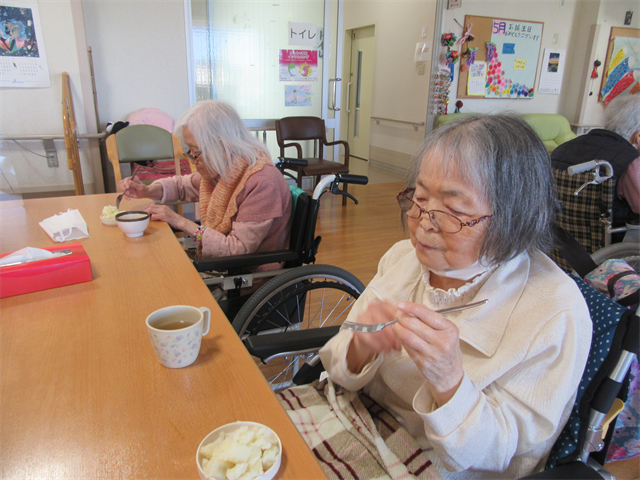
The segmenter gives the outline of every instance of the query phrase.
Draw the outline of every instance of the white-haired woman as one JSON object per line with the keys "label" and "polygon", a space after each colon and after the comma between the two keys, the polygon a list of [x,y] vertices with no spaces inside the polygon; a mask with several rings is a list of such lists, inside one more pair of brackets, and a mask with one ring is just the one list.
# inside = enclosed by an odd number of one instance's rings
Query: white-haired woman
{"label": "white-haired woman", "polygon": [[[148,208],[152,220],[163,221],[192,236],[198,244],[199,255],[203,257],[218,257],[286,249],[289,239],[292,202],[288,184],[271,161],[268,151],[246,128],[236,111],[231,106],[219,101],[209,100],[195,103],[176,124],[175,134],[180,136],[188,149],[184,154],[195,166],[198,173],[157,180],[147,187],[136,179],[126,178],[119,183],[119,190],[124,191],[127,198],[150,198],[163,203],[178,201],[200,202],[201,226],[179,215],[165,205],[153,205]],[[272,264],[266,268],[277,268]]]}
{"label": "white-haired woman", "polygon": [[[378,461],[393,478],[405,474],[397,469],[405,464],[410,473],[450,479],[485,478],[519,478],[541,468],[569,416],[590,348],[591,323],[587,306],[576,284],[543,253],[553,242],[552,228],[557,205],[547,150],[529,125],[518,117],[500,116],[469,116],[443,126],[430,135],[416,157],[414,168],[398,200],[407,222],[410,238],[394,245],[380,261],[377,273],[353,307],[347,320],[371,325],[397,319],[397,323],[374,334],[342,330],[319,352],[330,379],[324,391],[337,383],[347,392],[325,395],[333,406],[361,390],[390,413],[418,445],[388,462],[390,445],[380,449],[381,441],[372,442],[366,451],[358,450],[352,441],[331,443],[329,428],[335,425],[319,415],[317,404],[303,413],[298,411],[314,402],[320,386],[292,388],[281,393],[282,402],[305,435],[317,428],[318,436],[308,435],[332,478],[344,475],[345,464],[354,469],[373,448],[378,448]],[[435,311],[487,299],[487,304],[443,316]],[[387,421],[379,431],[382,436],[399,428]],[[316,438],[322,438],[332,448],[325,448]],[[361,409],[354,422],[362,418]],[[371,416],[379,416],[379,407]]]}

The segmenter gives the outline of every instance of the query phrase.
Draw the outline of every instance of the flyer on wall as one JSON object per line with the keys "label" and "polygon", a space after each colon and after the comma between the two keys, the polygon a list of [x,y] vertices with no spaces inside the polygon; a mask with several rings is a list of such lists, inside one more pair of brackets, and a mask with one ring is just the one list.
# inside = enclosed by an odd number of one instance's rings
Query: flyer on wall
{"label": "flyer on wall", "polygon": [[280,81],[317,81],[318,77],[318,52],[314,50],[279,50],[279,77]]}
{"label": "flyer on wall", "polygon": [[50,87],[51,84],[44,46],[40,20],[37,3],[33,2],[0,2],[0,87],[27,88],[37,88]]}

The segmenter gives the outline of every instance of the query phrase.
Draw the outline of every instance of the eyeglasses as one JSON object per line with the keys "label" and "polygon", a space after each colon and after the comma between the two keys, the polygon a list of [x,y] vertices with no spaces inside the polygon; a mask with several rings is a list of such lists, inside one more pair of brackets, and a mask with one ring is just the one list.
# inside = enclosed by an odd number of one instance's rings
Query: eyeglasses
{"label": "eyeglasses", "polygon": [[402,211],[409,217],[414,219],[418,219],[424,214],[428,215],[431,222],[437,229],[445,233],[452,234],[458,233],[465,226],[472,227],[483,221],[492,217],[492,215],[487,215],[468,222],[463,222],[455,216],[443,211],[437,210],[426,210],[419,206],[413,199],[415,189],[411,188],[397,194],[397,200]]}
{"label": "eyeglasses", "polygon": [[190,150],[182,154],[190,161],[194,163],[197,163],[198,161],[198,157],[201,156],[202,152],[201,151],[197,153],[194,155],[190,153]]}

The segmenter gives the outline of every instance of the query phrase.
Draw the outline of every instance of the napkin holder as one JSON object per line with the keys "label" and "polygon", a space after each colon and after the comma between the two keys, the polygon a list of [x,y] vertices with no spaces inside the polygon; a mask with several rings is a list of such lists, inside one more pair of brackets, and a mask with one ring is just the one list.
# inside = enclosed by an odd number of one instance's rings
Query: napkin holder
{"label": "napkin holder", "polygon": [[[0,298],[2,298],[89,281],[93,280],[90,260],[81,243],[74,243],[48,247],[43,249],[52,252],[63,250],[72,250],[71,254],[62,257],[40,260],[17,265],[0,267]],[[0,254],[1,258],[10,254]]]}

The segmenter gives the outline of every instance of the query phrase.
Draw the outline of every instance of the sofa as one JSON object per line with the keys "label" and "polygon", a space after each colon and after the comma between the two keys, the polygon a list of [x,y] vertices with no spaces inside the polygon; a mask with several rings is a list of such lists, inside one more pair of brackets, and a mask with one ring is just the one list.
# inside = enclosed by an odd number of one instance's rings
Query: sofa
{"label": "sofa", "polygon": [[[557,114],[523,114],[519,116],[529,123],[541,139],[550,154],[558,145],[576,137],[572,130],[568,121],[564,116]],[[455,114],[442,115],[436,116],[435,127],[436,128],[460,117],[474,115],[474,113],[453,113]]]}

